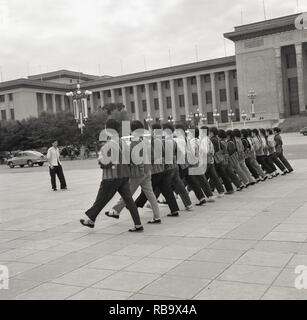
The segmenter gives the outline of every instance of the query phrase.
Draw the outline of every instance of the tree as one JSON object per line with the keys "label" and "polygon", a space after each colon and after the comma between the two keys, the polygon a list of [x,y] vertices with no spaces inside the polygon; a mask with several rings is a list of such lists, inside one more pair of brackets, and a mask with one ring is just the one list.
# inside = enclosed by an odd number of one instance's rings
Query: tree
{"label": "tree", "polygon": [[55,114],[43,113],[37,118],[32,117],[21,121],[0,121],[0,151],[11,151],[33,149],[38,149],[49,146],[52,141],[58,140],[61,146],[71,145],[90,146],[98,146],[100,132],[103,130],[108,119],[115,119],[119,121],[129,121],[129,116],[123,104],[109,104],[90,115],[88,121],[86,122],[83,135],[81,133],[74,118],[73,114],[65,112]]}

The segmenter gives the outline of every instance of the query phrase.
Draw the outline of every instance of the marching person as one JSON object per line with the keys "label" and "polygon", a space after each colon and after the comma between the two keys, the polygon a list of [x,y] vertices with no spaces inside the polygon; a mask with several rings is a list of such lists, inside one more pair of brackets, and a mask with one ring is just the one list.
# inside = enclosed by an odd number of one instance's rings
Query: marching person
{"label": "marching person", "polygon": [[195,132],[188,131],[189,135],[188,139],[189,145],[188,150],[189,148],[193,157],[198,157],[193,161],[197,164],[198,168],[197,168],[194,176],[201,190],[208,199],[200,202],[199,206],[206,203],[206,201],[211,202],[215,202],[215,198],[212,191],[210,184],[205,175],[207,167],[207,159],[203,158],[207,156],[207,150],[200,148],[204,146],[200,142],[200,131],[197,127],[191,130]]}
{"label": "marching person", "polygon": [[282,138],[280,134],[281,133],[281,129],[279,128],[274,128],[275,140],[276,154],[277,156],[287,169],[289,173],[291,173],[295,170],[293,168],[285,157],[284,155],[283,146],[283,142]]}
{"label": "marching person", "polygon": [[267,129],[266,132],[267,141],[269,154],[269,158],[270,162],[274,164],[279,168],[282,173],[282,175],[286,175],[288,172],[287,168],[285,166],[279,159],[276,154],[276,148],[275,137],[272,129]]}
{"label": "marching person", "polygon": [[[161,192],[165,199],[170,210],[170,214],[167,215],[170,217],[179,217],[179,208],[176,199],[174,195],[172,183],[174,175],[174,171],[172,166],[165,165],[165,155],[163,139],[162,129],[161,125],[157,123],[152,125],[152,187],[154,191],[157,199]],[[143,190],[135,202],[138,208],[143,208],[148,200]],[[160,150],[162,151],[160,155]]]}
{"label": "marching person", "polygon": [[[138,165],[131,163],[131,174],[133,171],[133,175],[131,175],[130,184],[130,189],[133,196],[137,190],[141,186],[142,190],[146,196],[150,204],[153,211],[154,216],[152,220],[147,223],[152,224],[161,224],[161,220],[159,208],[157,200],[152,188],[151,175],[151,165],[147,164],[148,163]],[[142,143],[146,143],[146,139],[139,135],[143,130],[142,134],[144,135],[144,125],[139,121],[133,121],[131,124],[132,137],[131,150],[135,147]],[[117,219],[119,219],[121,211],[125,208],[126,205],[124,200],[120,199],[118,203],[113,207],[111,211],[106,212],[106,216]],[[148,150],[146,145],[144,144],[143,152],[146,152]],[[150,141],[149,142],[149,148],[151,148]],[[143,155],[143,159],[146,159],[145,155]]]}
{"label": "marching person", "polygon": [[271,149],[269,148],[267,136],[266,131],[265,129],[261,129],[259,130],[260,136],[260,138],[262,142],[264,152],[265,160],[268,164],[268,165],[271,169],[271,174],[273,178],[279,176],[280,174],[277,170],[277,168],[274,163],[270,157],[270,151]]}
{"label": "marching person", "polygon": [[250,129],[246,129],[247,137],[243,134],[244,138],[245,136],[249,145],[250,149],[249,156],[250,154],[249,162],[252,167],[257,173],[257,174],[260,178],[261,181],[266,181],[268,177],[262,169],[259,163],[257,162],[255,149],[254,148],[252,136],[252,130]]}
{"label": "marching person", "polygon": [[62,166],[60,159],[60,153],[58,147],[58,141],[54,140],[56,141],[53,141],[52,146],[48,151],[47,155],[47,159],[49,163],[49,169],[51,180],[52,187],[53,191],[57,191],[56,176],[57,176],[60,181],[61,190],[67,190],[67,186]]}
{"label": "marching person", "polygon": [[209,132],[212,143],[214,147],[215,154],[214,155],[214,159],[216,171],[220,177],[222,179],[227,192],[224,194],[229,195],[230,195],[234,194],[234,190],[232,184],[228,175],[227,175],[224,162],[225,158],[222,148],[220,140],[218,137],[218,129],[215,127],[209,129]]}
{"label": "marching person", "polygon": [[242,191],[245,187],[245,185],[239,177],[235,171],[232,158],[231,158],[230,154],[231,152],[233,156],[233,151],[235,151],[235,145],[233,141],[226,138],[228,138],[227,133],[223,130],[219,130],[219,134],[218,134],[221,141],[221,145],[224,155],[225,158],[224,163],[226,167],[226,172],[230,178],[232,182],[236,187],[238,191]]}
{"label": "marching person", "polygon": [[268,161],[267,157],[265,153],[265,148],[263,140],[260,136],[259,130],[257,129],[253,129],[252,132],[252,136],[251,141],[256,154],[256,159],[257,161],[261,166],[264,172],[266,172],[268,179],[272,179],[275,168],[272,168],[272,167]]}
{"label": "marching person", "polygon": [[113,119],[107,120],[106,129],[113,130],[113,133],[117,133],[117,139],[112,139],[107,141],[103,141],[103,147],[107,145],[111,148],[108,152],[111,151],[118,152],[119,156],[118,163],[106,163],[106,161],[110,161],[107,154],[105,154],[104,150],[101,151],[99,161],[100,165],[103,170],[103,177],[96,200],[93,206],[85,213],[85,217],[80,220],[80,223],[84,226],[90,228],[95,228],[95,222],[100,213],[114,196],[118,192],[124,200],[134,222],[135,226],[134,228],[129,230],[129,232],[143,232],[144,230],[142,225],[137,207],[132,197],[129,183],[130,173],[129,165],[124,161],[125,155],[123,151],[123,145],[125,142],[121,139],[119,139],[120,126],[119,122]]}
{"label": "marching person", "polygon": [[205,174],[210,183],[210,184],[213,188],[212,189],[216,188],[218,195],[219,198],[223,197],[225,193],[225,190],[223,185],[221,182],[215,167],[215,151],[214,146],[209,136],[209,129],[207,126],[203,126],[201,129],[200,144],[200,150],[206,150],[207,154],[207,169],[206,174]]}

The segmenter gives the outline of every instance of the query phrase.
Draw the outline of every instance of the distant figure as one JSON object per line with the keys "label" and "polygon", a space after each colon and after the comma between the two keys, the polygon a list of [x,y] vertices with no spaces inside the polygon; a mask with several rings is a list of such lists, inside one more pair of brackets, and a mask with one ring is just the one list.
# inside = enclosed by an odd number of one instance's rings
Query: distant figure
{"label": "distant figure", "polygon": [[49,163],[49,169],[51,178],[51,182],[53,191],[57,191],[56,178],[57,175],[61,185],[61,190],[67,190],[67,186],[63,171],[63,169],[60,160],[60,153],[58,147],[58,141],[54,141],[51,148],[49,148],[47,155],[47,159]]}

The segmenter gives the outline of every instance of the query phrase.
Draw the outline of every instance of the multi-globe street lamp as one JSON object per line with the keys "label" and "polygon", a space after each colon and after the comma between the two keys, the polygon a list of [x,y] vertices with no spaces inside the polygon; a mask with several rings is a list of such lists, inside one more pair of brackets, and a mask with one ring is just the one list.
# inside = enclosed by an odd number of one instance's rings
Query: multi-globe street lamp
{"label": "multi-globe street lamp", "polygon": [[254,89],[251,89],[248,94],[248,97],[251,101],[251,112],[252,118],[255,118],[256,117],[255,110],[255,100],[257,96],[257,95]]}
{"label": "multi-globe street lamp", "polygon": [[233,121],[234,123],[235,114],[232,109],[230,109],[228,114],[230,121],[232,129],[233,131],[234,127],[234,125]]}
{"label": "multi-globe street lamp", "polygon": [[246,111],[242,111],[241,115],[241,119],[242,118],[244,123],[244,127],[246,127],[246,122],[248,115],[244,112]]}
{"label": "multi-globe street lamp", "polygon": [[220,117],[220,114],[217,109],[215,109],[213,115],[215,122],[215,123],[218,128],[219,122],[220,121],[218,121]]}
{"label": "multi-globe street lamp", "polygon": [[153,119],[149,113],[147,117],[145,120],[147,124],[151,125],[153,121]]}
{"label": "multi-globe street lamp", "polygon": [[174,123],[175,121],[173,117],[174,116],[169,116],[168,119],[169,124],[170,123]]}
{"label": "multi-globe street lamp", "polygon": [[73,92],[70,92],[66,93],[66,97],[72,98],[74,115],[75,119],[77,122],[81,131],[81,134],[83,134],[84,130],[85,123],[88,118],[88,107],[87,103],[88,97],[92,95],[92,92],[87,90],[82,92],[80,84],[77,84],[77,90]]}

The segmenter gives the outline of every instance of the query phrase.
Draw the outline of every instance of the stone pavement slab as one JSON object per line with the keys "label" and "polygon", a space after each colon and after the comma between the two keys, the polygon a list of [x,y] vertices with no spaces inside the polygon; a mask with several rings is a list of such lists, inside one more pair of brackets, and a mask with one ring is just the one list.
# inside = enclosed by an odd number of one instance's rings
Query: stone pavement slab
{"label": "stone pavement slab", "polygon": [[[306,291],[294,289],[295,269],[298,265],[307,265],[307,159],[292,161],[297,171],[291,175],[275,179],[221,199],[189,212],[181,211],[179,219],[167,219],[168,207],[161,206],[163,222],[160,226],[146,226],[143,234],[131,234],[127,232],[132,225],[131,217],[125,209],[119,221],[108,219],[102,214],[97,221],[97,229],[89,230],[80,226],[79,219],[95,198],[102,172],[92,166],[86,170],[86,161],[80,169],[76,162],[71,169],[69,162],[64,165],[70,191],[54,193],[50,191],[48,171],[40,168],[29,170],[11,170],[0,167],[0,264],[8,266],[10,275],[10,290],[0,290],[0,299],[69,299],[73,300],[94,299],[100,300],[155,299],[159,300],[178,299],[307,299]],[[140,210],[142,219],[145,223],[153,216],[150,210]],[[108,210],[118,199],[118,195],[108,206]],[[179,200],[180,209],[184,209],[182,204]],[[197,202],[192,194],[192,202]]]}

